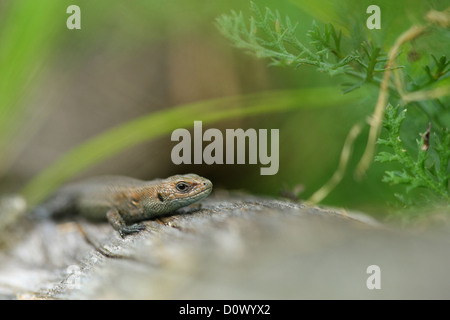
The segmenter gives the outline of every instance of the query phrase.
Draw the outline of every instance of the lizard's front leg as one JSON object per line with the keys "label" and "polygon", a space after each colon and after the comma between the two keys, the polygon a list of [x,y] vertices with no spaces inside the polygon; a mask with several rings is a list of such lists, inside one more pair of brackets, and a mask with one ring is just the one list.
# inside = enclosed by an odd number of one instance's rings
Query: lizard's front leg
{"label": "lizard's front leg", "polygon": [[122,238],[126,235],[129,234],[138,232],[146,228],[143,224],[139,224],[127,225],[125,221],[117,209],[110,209],[107,213],[106,215],[109,222],[115,230],[117,230]]}

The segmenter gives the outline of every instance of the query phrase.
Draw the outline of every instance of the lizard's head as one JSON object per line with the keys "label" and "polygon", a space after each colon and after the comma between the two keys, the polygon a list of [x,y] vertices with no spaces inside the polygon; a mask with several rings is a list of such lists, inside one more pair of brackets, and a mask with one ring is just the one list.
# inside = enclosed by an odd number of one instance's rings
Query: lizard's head
{"label": "lizard's head", "polygon": [[193,203],[202,199],[209,195],[212,190],[212,185],[211,181],[195,174],[187,174],[185,175],[176,175],[160,181],[159,186],[156,192],[156,200],[159,202],[160,210],[166,213],[170,212]]}

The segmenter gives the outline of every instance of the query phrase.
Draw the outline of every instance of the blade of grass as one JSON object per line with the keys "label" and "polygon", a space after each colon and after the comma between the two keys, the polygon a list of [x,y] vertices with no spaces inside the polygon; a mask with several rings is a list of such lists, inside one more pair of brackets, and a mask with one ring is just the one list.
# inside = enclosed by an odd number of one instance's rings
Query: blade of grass
{"label": "blade of grass", "polygon": [[120,152],[137,144],[168,134],[175,129],[192,127],[194,120],[202,120],[204,124],[210,124],[215,122],[238,117],[253,116],[304,108],[313,108],[330,106],[336,104],[346,104],[354,102],[360,98],[360,94],[342,95],[335,87],[320,87],[286,91],[276,91],[217,99],[192,103],[153,113],[128,122],[103,133],[74,148],[59,159],[55,163],[32,179],[21,191],[30,206],[34,206],[48,196],[50,192],[66,181],[82,171]]}
{"label": "blade of grass", "polygon": [[[49,56],[50,50],[58,38],[57,36],[64,28],[65,10],[62,3],[58,1],[46,0],[37,1],[31,0],[23,0],[19,1],[10,1],[4,5],[0,18],[0,155],[0,175],[12,160],[15,148],[17,147],[16,134],[19,127],[24,125],[24,118],[26,114],[26,106],[24,102],[28,96],[33,83],[37,83],[39,76],[39,72],[45,64],[46,60]],[[59,23],[61,27],[56,27]]]}
{"label": "blade of grass", "polygon": [[362,123],[356,123],[349,132],[344,143],[343,150],[342,148],[339,164],[337,169],[329,180],[306,201],[316,204],[320,202],[340,183],[343,178],[348,166],[349,160],[352,154],[355,140],[359,135],[362,129]]}

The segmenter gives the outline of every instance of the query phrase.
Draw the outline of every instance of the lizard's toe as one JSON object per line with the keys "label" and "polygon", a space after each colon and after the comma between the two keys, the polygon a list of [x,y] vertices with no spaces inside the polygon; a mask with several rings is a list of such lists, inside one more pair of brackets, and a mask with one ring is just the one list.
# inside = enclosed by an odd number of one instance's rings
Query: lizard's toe
{"label": "lizard's toe", "polygon": [[133,225],[122,227],[119,231],[120,236],[123,238],[127,235],[129,234],[136,233],[140,231],[145,229],[145,225],[141,224],[133,224]]}

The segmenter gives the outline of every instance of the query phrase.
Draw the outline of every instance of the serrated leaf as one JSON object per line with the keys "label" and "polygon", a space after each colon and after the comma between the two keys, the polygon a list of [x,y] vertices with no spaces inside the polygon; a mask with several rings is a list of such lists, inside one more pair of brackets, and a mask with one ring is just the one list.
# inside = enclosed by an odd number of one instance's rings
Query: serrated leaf
{"label": "serrated leaf", "polygon": [[387,162],[398,161],[398,156],[394,154],[387,152],[381,152],[375,157],[375,161],[382,162],[380,163]]}

